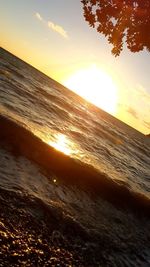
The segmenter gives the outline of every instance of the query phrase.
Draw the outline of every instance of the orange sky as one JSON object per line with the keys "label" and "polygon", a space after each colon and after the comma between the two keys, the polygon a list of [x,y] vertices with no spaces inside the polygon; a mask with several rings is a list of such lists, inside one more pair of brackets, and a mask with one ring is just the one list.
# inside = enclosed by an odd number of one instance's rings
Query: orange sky
{"label": "orange sky", "polygon": [[[0,45],[45,73],[60,82],[64,84],[72,80],[69,85],[71,89],[75,90],[80,94],[88,98],[96,99],[96,104],[100,106],[133,127],[144,133],[150,133],[150,83],[148,75],[148,68],[150,71],[150,55],[146,51],[134,54],[125,50],[117,59],[111,55],[111,47],[103,37],[97,34],[95,30],[91,29],[84,20],[82,9],[80,1],[68,0],[43,1],[39,0],[22,1],[18,0],[6,0],[0,3],[0,26],[0,37],[1,35]],[[94,85],[93,96],[91,93],[90,88],[86,89],[90,83]],[[80,81],[78,72],[85,72]],[[95,74],[91,74],[92,66],[95,66]],[[93,83],[87,79],[93,75],[94,78]],[[100,100],[103,99],[103,104]]]}

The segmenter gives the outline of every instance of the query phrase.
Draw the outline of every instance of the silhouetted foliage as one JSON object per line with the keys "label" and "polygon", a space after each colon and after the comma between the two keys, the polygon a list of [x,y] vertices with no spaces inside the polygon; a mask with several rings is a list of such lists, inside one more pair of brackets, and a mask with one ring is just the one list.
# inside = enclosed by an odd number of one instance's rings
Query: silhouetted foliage
{"label": "silhouetted foliage", "polygon": [[115,56],[119,55],[123,48],[123,43],[126,42],[128,49],[133,52],[137,52],[145,48],[150,52],[150,0],[89,0],[82,0],[83,7],[85,20],[88,22],[91,27],[96,28],[98,32],[103,34],[107,37],[109,44],[110,42],[113,46],[112,52]]}

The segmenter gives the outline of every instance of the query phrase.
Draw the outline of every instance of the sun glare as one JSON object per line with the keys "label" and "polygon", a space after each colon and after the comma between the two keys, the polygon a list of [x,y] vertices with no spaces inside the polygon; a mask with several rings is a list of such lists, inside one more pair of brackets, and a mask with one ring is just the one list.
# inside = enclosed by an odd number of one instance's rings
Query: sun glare
{"label": "sun glare", "polygon": [[55,135],[54,140],[53,142],[52,140],[47,142],[49,145],[53,147],[57,150],[62,152],[67,155],[74,155],[74,156],[79,154],[79,151],[74,143],[65,135],[61,133],[59,133]]}
{"label": "sun glare", "polygon": [[71,153],[71,149],[69,147],[68,141],[65,135],[61,134],[57,134],[56,139],[55,141],[49,141],[48,144],[55,148],[57,150],[62,152],[67,155],[70,155]]}
{"label": "sun glare", "polygon": [[81,70],[72,75],[71,77],[64,82],[64,85],[81,96],[83,97],[90,102],[101,108],[107,112],[112,113],[110,114],[115,114],[116,110],[117,102],[117,87],[110,76],[106,73],[94,65],[86,69]]}

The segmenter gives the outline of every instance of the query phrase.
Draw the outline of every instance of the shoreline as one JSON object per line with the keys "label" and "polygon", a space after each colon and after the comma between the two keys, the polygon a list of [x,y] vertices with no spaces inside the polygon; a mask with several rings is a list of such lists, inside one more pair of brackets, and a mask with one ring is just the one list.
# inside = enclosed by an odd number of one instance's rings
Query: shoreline
{"label": "shoreline", "polygon": [[97,195],[98,193],[102,198],[107,200],[117,207],[124,209],[128,209],[133,211],[138,214],[144,214],[150,218],[150,199],[147,197],[139,193],[130,191],[128,187],[118,183],[111,179],[103,173],[101,173],[91,166],[69,157],[61,152],[56,150],[52,147],[45,143],[43,141],[28,130],[15,122],[1,115],[0,116],[0,125],[1,129],[0,134],[0,144],[8,144],[10,151],[16,155],[22,155],[26,157],[40,166],[44,170],[49,173],[49,172],[53,172],[59,177],[61,177],[63,182],[69,184],[76,185],[84,190],[88,190]]}
{"label": "shoreline", "polygon": [[[150,262],[150,255],[148,251],[150,244],[150,226],[148,217],[140,214],[138,216],[130,210],[117,208],[113,205],[99,196],[95,196],[73,185],[65,185],[60,182],[56,186],[48,177],[43,175],[42,178],[44,184],[46,181],[46,186],[50,185],[49,192],[53,201],[48,202],[44,197],[46,192],[41,195],[40,191],[31,191],[32,187],[25,191],[13,186],[9,190],[1,186],[0,191],[1,195],[0,210],[1,217],[0,222],[1,253],[2,257],[0,262],[1,266],[59,266],[88,267],[109,266],[113,267],[138,266],[148,266]],[[17,175],[24,174],[23,182],[27,174],[33,168],[34,179],[38,182],[40,175],[40,170],[34,162],[29,165],[30,159],[27,163],[25,156],[15,155],[5,147],[0,150],[5,159],[0,165],[0,173],[9,165],[9,170],[10,182]],[[19,166],[20,172],[15,171],[15,165]],[[40,183],[37,189],[41,190]],[[61,192],[65,192],[64,198]],[[10,162],[7,162],[7,157]]]}

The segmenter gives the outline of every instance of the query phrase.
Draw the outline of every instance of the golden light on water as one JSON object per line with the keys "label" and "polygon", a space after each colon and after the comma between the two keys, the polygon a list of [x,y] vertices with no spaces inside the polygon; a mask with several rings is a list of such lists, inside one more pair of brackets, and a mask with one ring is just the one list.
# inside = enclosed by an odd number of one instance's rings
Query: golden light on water
{"label": "golden light on water", "polygon": [[78,94],[83,97],[90,102],[101,108],[107,112],[112,113],[110,114],[115,114],[117,105],[117,87],[114,82],[112,78],[106,73],[94,65],[86,69],[83,69],[79,71],[74,74],[64,82],[64,85]]}
{"label": "golden light on water", "polygon": [[70,141],[66,135],[59,133],[55,135],[55,140],[53,141],[48,141],[48,144],[53,147],[57,150],[62,152],[67,155],[70,155],[75,154],[79,151],[74,147],[74,144]]}

